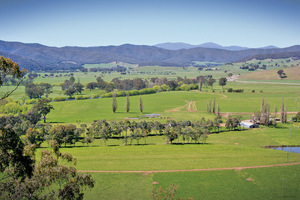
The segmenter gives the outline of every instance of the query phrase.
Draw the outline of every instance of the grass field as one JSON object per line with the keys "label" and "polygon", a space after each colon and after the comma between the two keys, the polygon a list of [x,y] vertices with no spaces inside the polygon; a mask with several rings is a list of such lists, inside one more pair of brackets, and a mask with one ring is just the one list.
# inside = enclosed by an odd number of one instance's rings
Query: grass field
{"label": "grass field", "polygon": [[[100,141],[96,140],[91,147],[61,148],[61,152],[68,152],[78,158],[78,170],[104,170],[121,171],[126,170],[130,171],[139,170],[196,169],[252,166],[299,162],[300,154],[283,152],[282,151],[262,148],[267,145],[296,145],[300,143],[300,138],[298,124],[289,125],[280,129],[267,128],[242,131],[226,132],[210,135],[206,145],[189,144],[181,145],[166,145],[165,139],[161,136],[149,137],[146,145],[122,146],[120,140],[109,140],[106,147]],[[96,181],[94,189],[86,192],[85,199],[151,199],[151,190],[160,186],[164,188],[172,184],[178,185],[178,197],[194,197],[194,199],[281,199],[283,194],[282,183],[285,178],[285,198],[298,199],[300,195],[299,186],[299,165],[291,166],[251,169],[189,172],[156,173],[145,175],[141,173],[91,173]],[[153,185],[152,182],[158,182],[158,185]]]}
{"label": "grass field", "polygon": [[[300,154],[283,152],[278,150],[262,148],[268,145],[274,146],[289,145],[300,145],[300,122],[286,125],[279,124],[277,128],[264,128],[229,132],[224,129],[218,134],[212,134],[208,136],[207,144],[166,144],[166,139],[162,136],[155,136],[147,137],[146,143],[142,137],[138,146],[134,140],[132,145],[124,146],[121,140],[109,139],[106,147],[102,140],[96,139],[89,147],[77,142],[75,147],[60,148],[62,152],[68,152],[78,159],[77,170],[83,170],[142,171],[203,169],[281,164],[287,163],[300,162]],[[53,124],[68,123],[79,124],[83,122],[91,123],[95,120],[123,120],[128,117],[144,120],[158,120],[164,123],[167,119],[196,121],[202,118],[213,119],[215,115],[206,113],[206,106],[209,99],[215,99],[220,108],[222,113],[244,113],[244,118],[249,118],[255,107],[259,110],[262,98],[269,103],[271,113],[276,104],[279,113],[282,97],[289,112],[300,111],[300,92],[299,85],[282,85],[276,83],[300,83],[298,72],[295,72],[295,79],[280,80],[274,79],[267,80],[263,79],[252,82],[227,82],[224,93],[216,81],[214,88],[214,92],[209,88],[204,87],[202,91],[184,91],[164,92],[142,96],[144,108],[143,114],[139,112],[138,106],[139,96],[130,96],[130,113],[125,113],[125,97],[117,97],[118,107],[116,114],[112,112],[111,98],[81,100],[50,103],[56,108],[47,115],[47,121]],[[154,173],[146,175],[142,173],[91,173],[96,182],[94,190],[86,191],[85,199],[151,199],[151,191],[161,186],[165,188],[171,184],[178,184],[178,197],[192,197],[196,199],[300,199],[300,184],[299,165],[293,166],[235,170],[159,173]],[[192,78],[201,75],[213,74],[214,78],[226,77],[229,72],[236,74],[246,74],[242,79],[253,81],[255,74],[248,71],[239,69],[241,64],[217,66],[222,70],[214,71],[200,71],[196,68],[146,67],[140,67],[132,69],[130,75],[125,75],[121,78],[134,78],[165,77],[174,78],[178,76]],[[103,73],[78,73],[73,75],[83,83],[94,81]],[[39,78],[35,82],[47,82],[57,85],[69,77]],[[267,77],[277,69],[271,70],[275,61],[262,61],[268,64],[267,71],[258,71]],[[15,90],[11,98],[20,100],[25,91],[23,86]],[[103,74],[104,79],[108,81],[116,77],[121,77],[120,73]],[[50,97],[63,95],[60,87],[56,85]],[[161,114],[161,118],[148,119],[141,117],[145,114]],[[83,95],[102,94],[101,90],[85,90]],[[102,65],[89,65],[84,67],[111,67],[116,65],[116,62]],[[244,93],[228,93],[227,88],[244,89]],[[294,74],[294,68],[284,68],[290,79]],[[194,105],[192,112],[188,111],[189,104]],[[11,88],[1,87],[1,92]],[[269,81],[273,84],[265,84],[260,82]],[[284,193],[283,198],[283,179],[285,180]],[[282,59],[281,64],[287,65],[286,61]],[[38,149],[38,157],[42,149]],[[46,142],[42,147],[47,148]],[[159,182],[158,186],[152,183]]]}
{"label": "grass field", "polygon": [[248,79],[254,80],[252,79],[261,80],[284,80],[298,80],[299,82],[300,76],[300,65],[296,66],[288,68],[279,68],[285,71],[287,77],[281,79],[277,73],[277,72],[279,69],[268,70],[262,71],[258,71],[242,75],[240,78],[241,79]]}
{"label": "grass field", "polygon": [[[300,174],[297,172],[300,166],[288,166],[284,167],[265,168],[253,169],[249,169],[237,171],[233,170],[198,172],[185,172],[163,173],[159,173],[147,175],[139,174],[126,174],[114,173],[110,174],[104,173],[92,173],[93,178],[96,179],[96,188],[90,191],[86,191],[85,199],[151,199],[151,189],[157,189],[160,185],[164,188],[168,187],[172,184],[178,185],[177,197],[185,198],[190,197],[197,199],[278,199],[286,198],[289,199],[296,199],[300,196],[299,185]],[[284,180],[284,198],[283,195],[283,178]],[[158,185],[153,185],[152,182],[158,182]],[[250,177],[253,180],[247,181]]]}
{"label": "grass field", "polygon": [[[283,97],[289,112],[300,110],[299,86],[289,85],[282,85],[270,84],[270,85],[255,83],[245,83],[229,82],[226,88],[230,87],[244,89],[244,93],[223,93],[220,86],[216,86],[214,94],[209,88],[208,93],[204,87],[203,92],[193,91],[189,91],[165,92],[147,95],[142,96],[144,108],[143,114],[161,114],[164,120],[166,117],[177,120],[200,120],[202,117],[211,118],[215,117],[205,112],[208,99],[216,98],[216,104],[219,104],[221,112],[226,113],[253,113],[255,107],[259,110],[262,97],[270,104],[270,110],[272,113],[276,104],[279,113],[282,99]],[[96,99],[75,101],[57,102],[52,103],[55,109],[47,116],[50,122],[70,123],[75,122],[91,122],[95,120],[105,119],[110,120],[123,120],[128,117],[140,118],[142,116],[139,111],[138,104],[139,96],[134,96],[130,97],[131,108],[129,113],[125,113],[125,97],[117,97],[118,107],[116,114],[112,112],[111,104],[112,104],[111,98]],[[188,112],[188,106],[190,101],[195,102],[197,112]],[[253,89],[256,93],[251,93]]]}

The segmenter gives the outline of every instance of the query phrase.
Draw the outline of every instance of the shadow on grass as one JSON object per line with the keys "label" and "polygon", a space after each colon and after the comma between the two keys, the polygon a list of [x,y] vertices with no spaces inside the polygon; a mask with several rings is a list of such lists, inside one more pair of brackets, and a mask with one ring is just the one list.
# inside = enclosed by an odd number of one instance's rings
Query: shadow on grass
{"label": "shadow on grass", "polygon": [[170,145],[212,145],[209,143],[170,143]]}

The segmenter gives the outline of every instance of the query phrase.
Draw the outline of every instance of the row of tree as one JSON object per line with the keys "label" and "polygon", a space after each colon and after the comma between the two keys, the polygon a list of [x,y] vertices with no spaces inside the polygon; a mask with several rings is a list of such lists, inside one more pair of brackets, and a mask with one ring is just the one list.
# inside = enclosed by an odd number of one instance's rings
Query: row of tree
{"label": "row of tree", "polygon": [[[268,102],[263,98],[262,98],[260,110],[258,112],[255,107],[254,111],[253,118],[252,116],[253,121],[261,124],[265,126],[273,125],[273,127],[276,127],[277,121],[277,112],[278,112],[276,104],[274,107],[273,114],[273,116],[271,111],[270,113],[270,106]],[[280,120],[283,124],[287,123],[287,107],[284,102],[284,100],[282,97],[282,102],[280,112]]]}

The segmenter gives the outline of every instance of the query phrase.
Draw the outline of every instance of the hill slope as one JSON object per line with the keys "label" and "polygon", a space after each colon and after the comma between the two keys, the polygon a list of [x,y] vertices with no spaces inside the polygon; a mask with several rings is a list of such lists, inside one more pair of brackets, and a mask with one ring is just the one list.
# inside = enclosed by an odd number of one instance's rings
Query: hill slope
{"label": "hill slope", "polygon": [[[257,71],[247,74],[242,75],[239,77],[240,79],[255,80],[280,80],[279,76],[277,73],[278,69],[274,70],[269,70],[261,71]],[[287,77],[281,80],[300,80],[300,65],[298,65],[296,66],[287,68],[283,68],[284,72],[286,73]]]}
{"label": "hill slope", "polygon": [[82,64],[108,63],[109,62],[118,61],[142,65],[180,66],[186,66],[191,65],[193,61],[205,61],[222,63],[233,62],[258,54],[269,54],[300,51],[300,46],[295,46],[287,48],[261,49],[250,49],[238,51],[232,51],[220,49],[208,48],[198,48],[175,50],[168,50],[152,46],[127,44],[119,46],[91,47],[64,47],[60,48],[54,47],[50,47],[39,44],[28,44],[17,42],[10,42],[0,41],[0,54],[11,58],[18,63],[22,68],[26,68],[31,70],[40,69],[73,69],[80,68]]}

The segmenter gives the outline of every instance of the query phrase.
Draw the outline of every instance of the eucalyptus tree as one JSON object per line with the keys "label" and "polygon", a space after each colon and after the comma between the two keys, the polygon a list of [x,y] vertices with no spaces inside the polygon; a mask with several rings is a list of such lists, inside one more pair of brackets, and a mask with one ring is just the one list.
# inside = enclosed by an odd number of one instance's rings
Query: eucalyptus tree
{"label": "eucalyptus tree", "polygon": [[227,81],[227,79],[223,77],[224,78],[220,78],[219,81],[219,85],[222,86],[222,90],[224,91],[224,86],[226,85]]}
{"label": "eucalyptus tree", "polygon": [[154,131],[155,130],[157,136],[158,132],[159,132],[161,136],[162,131],[164,127],[160,122],[156,121],[155,120],[153,127]]}
{"label": "eucalyptus tree", "polygon": [[33,106],[33,110],[35,110],[40,114],[43,116],[44,123],[46,123],[46,115],[52,110],[54,110],[54,107],[50,104],[50,100],[48,99],[41,99],[43,100],[38,100],[36,104]]}

